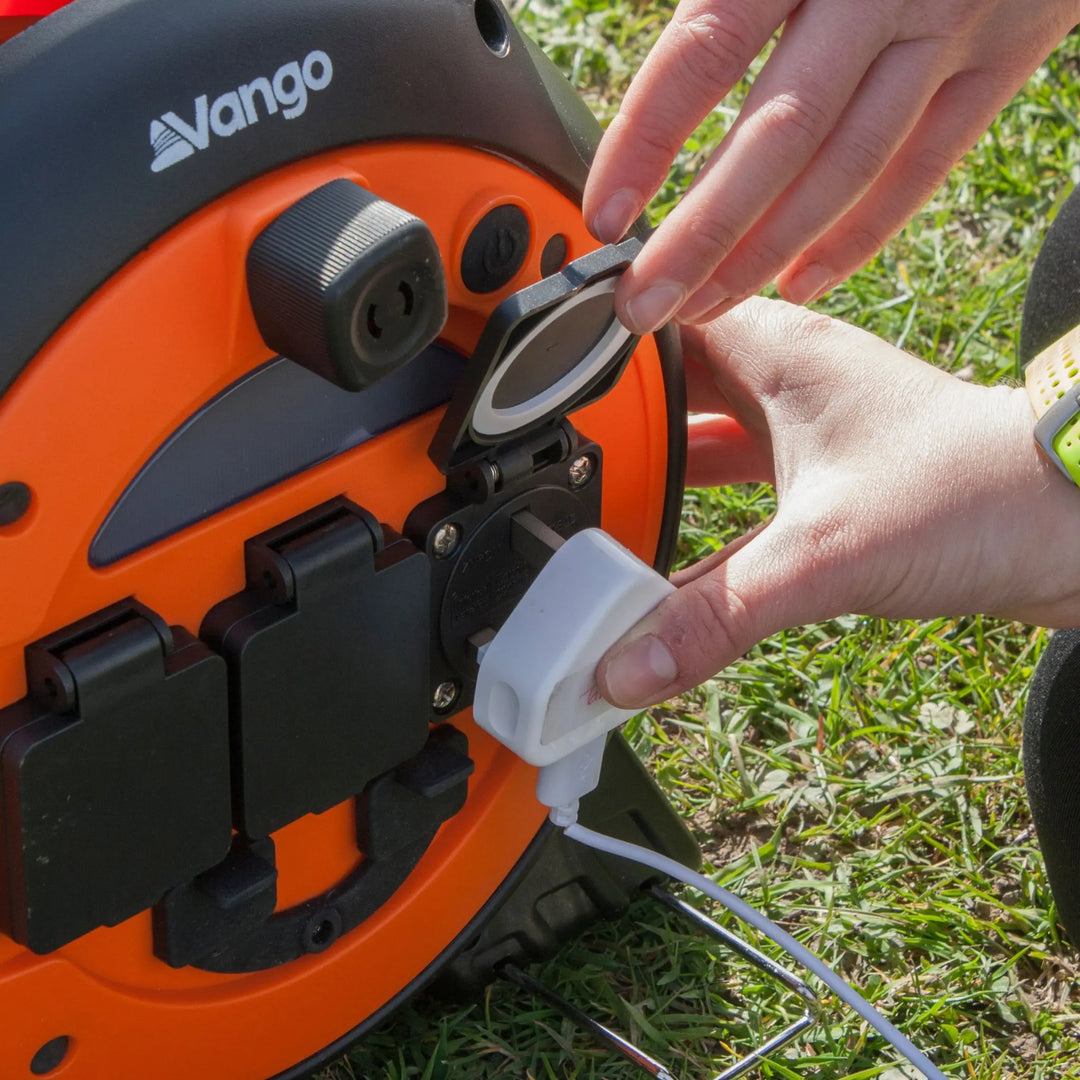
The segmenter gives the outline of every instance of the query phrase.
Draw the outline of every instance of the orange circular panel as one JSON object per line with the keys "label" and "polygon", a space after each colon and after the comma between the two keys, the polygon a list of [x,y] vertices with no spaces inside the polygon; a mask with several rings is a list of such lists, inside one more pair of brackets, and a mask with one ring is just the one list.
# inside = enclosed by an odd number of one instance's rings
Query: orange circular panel
{"label": "orange circular panel", "polygon": [[[254,237],[284,208],[332,178],[351,178],[428,223],[446,265],[450,312],[443,339],[467,356],[493,307],[510,293],[539,279],[541,252],[550,236],[564,236],[570,260],[594,248],[575,204],[531,173],[490,155],[454,146],[410,143],[334,151],[275,172],[225,196],[158,239],[98,290],[52,338],[0,402],[0,479],[18,479],[33,490],[32,511],[15,527],[1,528],[0,708],[25,695],[23,650],[27,643],[128,596],[196,634],[208,609],[245,586],[243,547],[246,539],[342,493],[398,530],[413,506],[443,490],[445,481],[426,456],[440,410],[423,415],[104,568],[93,569],[86,554],[109,509],[163,441],[214,395],[271,358],[257,331],[245,291],[245,255]],[[534,773],[459,714],[452,722],[467,734],[475,766],[465,808],[444,824],[418,866],[388,904],[326,951],[272,969],[236,976],[168,966],[153,957],[150,913],[90,933],[50,955],[39,958],[0,934],[1,1077],[23,1080],[38,1047],[62,1035],[71,1040],[64,1062],[52,1075],[69,1080],[152,1075],[157,1080],[190,1080],[191,1076],[262,1080],[316,1053],[387,1003],[431,964],[498,888],[537,831],[545,811],[533,798]],[[643,341],[615,390],[573,418],[576,426],[605,450],[603,527],[649,561],[656,547],[664,500],[668,437],[661,366],[652,340]],[[355,868],[359,857],[351,831],[351,803],[285,826],[276,835],[280,907],[320,894]],[[504,289],[484,296],[468,292],[455,269],[464,229],[491,205],[509,201],[525,210],[533,231],[526,263]]]}

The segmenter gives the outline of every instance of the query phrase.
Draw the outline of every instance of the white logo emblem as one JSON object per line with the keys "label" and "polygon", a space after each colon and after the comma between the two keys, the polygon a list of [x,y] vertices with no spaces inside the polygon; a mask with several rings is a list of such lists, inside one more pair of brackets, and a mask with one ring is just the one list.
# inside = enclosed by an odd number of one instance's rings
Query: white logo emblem
{"label": "white logo emblem", "polygon": [[150,167],[153,172],[159,172],[209,147],[211,135],[228,137],[260,121],[260,105],[266,117],[281,111],[285,119],[295,119],[307,111],[308,91],[317,92],[329,86],[333,76],[333,67],[329,56],[319,49],[309,53],[301,63],[293,61],[282,65],[271,78],[259,77],[219,96],[211,103],[205,93],[195,99],[193,124],[170,111],[150,123],[149,138],[154,154]]}

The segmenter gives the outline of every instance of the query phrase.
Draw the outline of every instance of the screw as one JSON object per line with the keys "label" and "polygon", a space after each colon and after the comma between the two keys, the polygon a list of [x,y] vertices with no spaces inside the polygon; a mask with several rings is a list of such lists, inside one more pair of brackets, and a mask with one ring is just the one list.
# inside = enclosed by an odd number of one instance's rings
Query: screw
{"label": "screw", "polygon": [[454,704],[459,694],[459,685],[453,680],[446,680],[438,685],[435,690],[432,703],[435,711],[444,712]]}
{"label": "screw", "polygon": [[593,477],[596,464],[595,459],[590,455],[584,455],[575,459],[571,464],[569,470],[569,481],[571,487],[577,489],[585,486]]}
{"label": "screw", "polygon": [[457,547],[461,538],[461,530],[459,526],[453,523],[445,523],[439,527],[435,534],[432,544],[432,548],[435,555],[440,558],[448,557]]}
{"label": "screw", "polygon": [[343,920],[337,909],[327,908],[316,912],[307,923],[302,934],[302,943],[307,952],[314,953],[323,951],[336,941],[343,929]]}

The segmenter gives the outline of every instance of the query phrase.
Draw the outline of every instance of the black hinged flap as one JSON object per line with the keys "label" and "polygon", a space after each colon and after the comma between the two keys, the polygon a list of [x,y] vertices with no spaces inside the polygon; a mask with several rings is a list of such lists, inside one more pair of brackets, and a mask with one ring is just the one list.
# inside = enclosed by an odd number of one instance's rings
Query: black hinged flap
{"label": "black hinged flap", "polygon": [[366,511],[342,496],[246,542],[247,589],[213,607],[203,622],[202,635],[229,663],[234,811],[237,826],[253,836],[265,836],[305,814],[320,812],[360,792],[371,779],[419,752],[427,739],[429,706],[427,621],[430,604],[428,557],[410,542],[389,534]]}
{"label": "black hinged flap", "polygon": [[615,318],[613,295],[618,278],[641,249],[641,242],[633,238],[618,245],[609,245],[571,262],[561,271],[505,299],[491,314],[428,451],[432,461],[445,473],[495,446],[515,440],[542,427],[555,425],[570,412],[598,399],[615,384],[639,340]]}
{"label": "black hinged flap", "polygon": [[151,906],[166,890],[217,863],[229,848],[231,833],[226,669],[223,661],[179,626],[170,628],[154,612],[129,599],[27,647],[28,697],[0,712],[0,766],[6,887],[0,921],[15,940],[39,953],[51,951],[101,925],[113,925]]}

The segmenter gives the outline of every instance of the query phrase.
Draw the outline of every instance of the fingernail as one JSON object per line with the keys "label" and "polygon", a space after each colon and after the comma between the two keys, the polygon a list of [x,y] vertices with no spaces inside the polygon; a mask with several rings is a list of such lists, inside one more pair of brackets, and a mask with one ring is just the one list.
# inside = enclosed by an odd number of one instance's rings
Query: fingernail
{"label": "fingernail", "polygon": [[680,309],[678,315],[678,322],[683,323],[693,323],[700,320],[729,299],[727,290],[715,282],[709,281],[696,291]]}
{"label": "fingernail", "polygon": [[633,641],[618,653],[606,666],[604,681],[611,701],[621,707],[631,707],[652,702],[658,693],[671,684],[678,674],[677,664],[668,647],[658,638],[651,634],[646,634]]}
{"label": "fingernail", "polygon": [[626,302],[623,323],[635,334],[642,335],[652,332],[670,320],[676,311],[680,308],[686,297],[686,289],[676,282],[664,281],[651,286]]}
{"label": "fingernail", "polygon": [[591,231],[596,238],[606,243],[614,243],[622,239],[637,216],[643,201],[638,193],[630,189],[620,189],[608,199],[592,220]]}
{"label": "fingernail", "polygon": [[801,305],[813,302],[833,286],[832,272],[820,263],[811,263],[798,272],[781,290],[786,299],[793,303]]}

